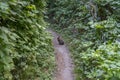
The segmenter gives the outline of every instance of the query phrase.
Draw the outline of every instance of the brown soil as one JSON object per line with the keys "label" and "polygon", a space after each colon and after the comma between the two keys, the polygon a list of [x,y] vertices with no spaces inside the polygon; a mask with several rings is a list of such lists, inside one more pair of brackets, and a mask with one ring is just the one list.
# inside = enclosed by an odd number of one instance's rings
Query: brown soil
{"label": "brown soil", "polygon": [[52,34],[53,38],[53,43],[55,51],[56,64],[57,66],[56,65],[57,70],[55,72],[55,79],[53,80],[74,80],[72,71],[73,69],[72,61],[70,57],[70,53],[67,47],[65,46],[67,45],[59,45],[57,40],[58,34],[51,30],[47,30]]}

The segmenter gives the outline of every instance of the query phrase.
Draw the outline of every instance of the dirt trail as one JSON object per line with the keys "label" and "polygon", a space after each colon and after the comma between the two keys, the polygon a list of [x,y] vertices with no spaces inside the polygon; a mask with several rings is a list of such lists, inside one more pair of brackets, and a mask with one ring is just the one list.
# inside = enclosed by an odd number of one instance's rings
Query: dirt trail
{"label": "dirt trail", "polygon": [[73,69],[72,62],[70,57],[70,53],[66,46],[67,45],[59,45],[57,39],[58,34],[51,30],[47,30],[51,33],[52,33],[53,37],[53,43],[55,51],[55,55],[57,68],[55,75],[55,79],[53,80],[74,80],[72,70]]}

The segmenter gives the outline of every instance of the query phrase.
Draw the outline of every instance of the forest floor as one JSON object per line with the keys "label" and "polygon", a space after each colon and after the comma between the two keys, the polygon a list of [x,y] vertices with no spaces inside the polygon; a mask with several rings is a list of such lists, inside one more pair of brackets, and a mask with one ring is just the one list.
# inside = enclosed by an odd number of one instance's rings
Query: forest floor
{"label": "forest floor", "polygon": [[55,74],[55,79],[53,80],[74,80],[73,72],[73,68],[72,59],[70,57],[70,53],[66,45],[65,44],[63,45],[59,45],[57,40],[58,34],[55,32],[51,30],[48,30],[48,32],[50,32],[52,34],[53,38],[53,43],[55,52],[56,66],[57,64]]}

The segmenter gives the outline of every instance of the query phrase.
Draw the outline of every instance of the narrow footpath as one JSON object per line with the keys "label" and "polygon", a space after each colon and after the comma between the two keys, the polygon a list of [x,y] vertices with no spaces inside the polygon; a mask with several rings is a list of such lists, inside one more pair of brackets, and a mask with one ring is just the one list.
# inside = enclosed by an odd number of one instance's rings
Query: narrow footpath
{"label": "narrow footpath", "polygon": [[53,80],[74,80],[73,72],[73,68],[72,61],[70,57],[70,53],[67,47],[65,46],[67,45],[59,45],[57,40],[58,34],[55,32],[51,30],[47,30],[52,34],[53,38],[53,43],[55,51],[56,64],[57,66],[56,65],[57,70],[55,72],[55,79]]}

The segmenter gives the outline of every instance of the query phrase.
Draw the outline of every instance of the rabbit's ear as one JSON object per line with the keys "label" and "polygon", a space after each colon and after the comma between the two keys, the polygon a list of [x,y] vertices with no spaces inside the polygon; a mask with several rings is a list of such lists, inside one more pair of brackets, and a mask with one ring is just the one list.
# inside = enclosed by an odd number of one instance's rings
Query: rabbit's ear
{"label": "rabbit's ear", "polygon": [[60,38],[60,36],[57,37]]}

